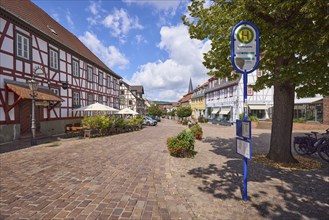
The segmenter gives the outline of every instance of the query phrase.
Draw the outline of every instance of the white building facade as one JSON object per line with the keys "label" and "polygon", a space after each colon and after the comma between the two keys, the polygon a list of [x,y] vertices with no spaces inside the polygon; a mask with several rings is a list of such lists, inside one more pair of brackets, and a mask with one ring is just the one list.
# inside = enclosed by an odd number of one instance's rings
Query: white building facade
{"label": "white building facade", "polygon": [[[231,122],[235,122],[239,117],[240,114],[243,113],[243,89],[244,87],[242,74],[237,80],[231,81],[227,81],[227,79],[209,78],[209,85],[205,92],[206,104],[206,117],[209,119],[218,119]],[[258,77],[262,76],[262,71],[257,70],[247,75],[248,77],[247,101],[248,107],[248,116],[257,116],[258,119],[262,120],[268,119],[272,117],[273,107],[273,97],[274,91],[273,87],[264,89],[257,92],[252,89],[249,85],[254,85]]]}

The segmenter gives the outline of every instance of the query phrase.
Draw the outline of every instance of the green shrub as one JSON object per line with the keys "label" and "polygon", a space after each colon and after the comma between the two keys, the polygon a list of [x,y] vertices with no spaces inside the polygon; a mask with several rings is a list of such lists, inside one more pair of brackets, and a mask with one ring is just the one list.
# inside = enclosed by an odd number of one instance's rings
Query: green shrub
{"label": "green shrub", "polygon": [[250,116],[247,118],[251,121],[257,122],[260,120],[256,117],[258,116]]}
{"label": "green shrub", "polygon": [[124,128],[124,127],[126,123],[124,119],[125,118],[117,117],[116,117],[114,121],[114,127],[117,128]]}
{"label": "green shrub", "polygon": [[99,120],[97,116],[85,116],[83,120],[82,121],[82,125],[93,129],[96,128],[100,127],[99,122]]}
{"label": "green shrub", "polygon": [[200,140],[201,140],[203,135],[203,131],[200,125],[196,124],[194,125],[190,128],[190,129],[195,138],[195,139]]}
{"label": "green shrub", "polygon": [[193,135],[190,129],[186,129],[183,131],[175,137],[168,138],[167,142],[167,146],[170,153],[170,155],[177,157],[184,157],[193,154],[194,150],[194,144],[195,140]]}
{"label": "green shrub", "polygon": [[296,123],[305,123],[305,120],[303,119],[294,119],[293,122]]}
{"label": "green shrub", "polygon": [[[258,122],[260,120],[256,117],[258,116],[249,116],[248,115],[247,120]],[[242,113],[239,114],[239,119],[242,120],[243,120],[243,118],[244,114]]]}
{"label": "green shrub", "polygon": [[138,126],[142,125],[143,121],[143,118],[141,117],[134,117],[136,118],[132,118],[128,120],[128,124],[131,126]]}

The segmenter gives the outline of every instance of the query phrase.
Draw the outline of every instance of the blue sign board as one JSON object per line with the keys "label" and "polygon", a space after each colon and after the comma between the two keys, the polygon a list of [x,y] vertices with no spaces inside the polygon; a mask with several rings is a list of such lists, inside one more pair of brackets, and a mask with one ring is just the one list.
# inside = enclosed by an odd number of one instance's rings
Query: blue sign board
{"label": "blue sign board", "polygon": [[245,138],[250,139],[251,139],[251,121],[249,120],[236,120],[236,136]]}
{"label": "blue sign board", "polygon": [[251,160],[252,154],[252,145],[251,141],[242,138],[238,138],[237,136],[236,141],[236,152],[241,155],[245,158]]}

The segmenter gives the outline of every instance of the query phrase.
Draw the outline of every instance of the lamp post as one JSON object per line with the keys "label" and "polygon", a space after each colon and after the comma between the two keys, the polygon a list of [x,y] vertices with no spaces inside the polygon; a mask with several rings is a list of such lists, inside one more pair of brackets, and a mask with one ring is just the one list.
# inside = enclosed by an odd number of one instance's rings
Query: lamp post
{"label": "lamp post", "polygon": [[32,98],[32,107],[31,111],[32,113],[31,122],[31,126],[32,136],[31,145],[36,145],[36,132],[35,113],[35,99],[37,96],[38,83],[39,82],[35,81],[35,76],[44,75],[45,75],[45,72],[43,68],[39,66],[38,66],[33,69],[32,78],[29,82],[28,80],[27,83],[29,87],[32,92],[32,94],[30,94]]}
{"label": "lamp post", "polygon": [[38,84],[34,79],[34,75],[32,75],[32,80],[28,81],[27,84],[28,84],[30,89],[32,92],[32,94],[30,94],[32,98],[32,109],[31,126],[32,136],[31,145],[36,145],[36,131],[35,114],[35,99],[37,95],[36,90],[37,92]]}

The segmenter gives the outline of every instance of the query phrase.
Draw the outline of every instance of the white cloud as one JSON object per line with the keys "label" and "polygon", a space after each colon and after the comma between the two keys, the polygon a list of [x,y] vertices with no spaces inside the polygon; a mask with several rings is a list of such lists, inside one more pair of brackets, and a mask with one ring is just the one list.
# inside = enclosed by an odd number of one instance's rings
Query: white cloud
{"label": "white cloud", "polygon": [[94,25],[99,24],[102,22],[102,18],[106,12],[107,11],[103,9],[101,3],[101,1],[95,2],[97,1],[91,1],[89,6],[85,10],[91,13],[91,16],[86,18],[88,19],[87,20],[90,25]]}
{"label": "white cloud", "polygon": [[178,26],[164,27],[160,29],[161,40],[159,44],[159,48],[166,51],[169,57],[167,60],[163,61],[151,62],[140,66],[138,71],[133,74],[131,81],[135,84],[142,84],[144,87],[147,95],[150,99],[157,100],[167,100],[176,101],[187,93],[190,76],[192,80],[194,87],[203,83],[209,78],[206,74],[208,70],[202,65],[203,57],[203,53],[207,52],[210,48],[210,41],[203,42],[194,39],[190,39],[187,27],[183,25],[176,25]]}
{"label": "white cloud", "polygon": [[108,66],[111,68],[116,67],[122,69],[126,68],[129,63],[128,59],[114,46],[105,46],[97,37],[97,36],[87,31],[83,34],[85,35],[79,37],[80,40],[96,55]]}
{"label": "white cloud", "polygon": [[99,12],[100,6],[100,2],[91,1],[89,6],[88,9],[93,15],[97,15]]}
{"label": "white cloud", "polygon": [[135,37],[137,44],[146,43],[148,43],[148,41],[141,35],[136,35]]}
{"label": "white cloud", "polygon": [[71,17],[71,14],[69,10],[67,8],[66,15],[66,19],[68,23],[71,27],[74,27],[74,23]]}
{"label": "white cloud", "polygon": [[102,23],[105,27],[110,29],[111,31],[112,36],[117,37],[118,37],[123,44],[125,41],[126,36],[129,31],[133,29],[143,29],[143,27],[139,22],[138,16],[133,18],[128,15],[127,11],[121,8],[122,9],[114,9],[113,14],[108,14],[102,22]]}

